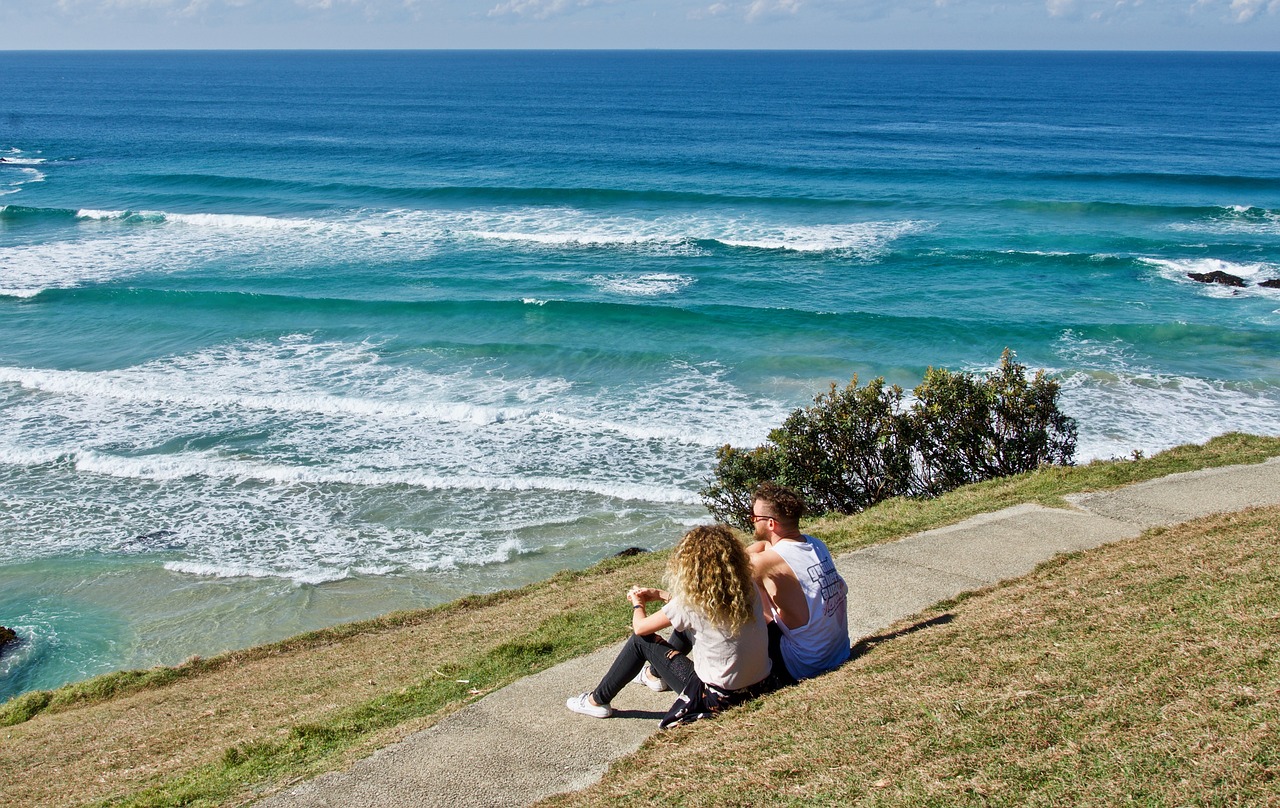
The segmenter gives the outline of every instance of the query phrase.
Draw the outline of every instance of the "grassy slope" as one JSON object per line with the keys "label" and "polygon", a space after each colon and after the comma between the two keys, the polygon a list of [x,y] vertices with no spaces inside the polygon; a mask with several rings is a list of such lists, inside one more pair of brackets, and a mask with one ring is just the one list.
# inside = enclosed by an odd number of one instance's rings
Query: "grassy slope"
{"label": "grassy slope", "polygon": [[886,636],[839,670],[743,707],[719,720],[662,734],[613,767],[603,782],[587,790],[543,802],[545,806],[652,805],[716,806],[793,805],[799,806],[1280,805],[1280,507],[1208,518],[1046,563],[1031,575],[949,603],[919,618],[927,627]]}
{"label": "grassy slope", "polygon": [[[492,688],[619,638],[626,629],[625,605],[615,595],[631,581],[658,578],[662,556],[609,561],[585,573],[563,573],[545,584],[307,635],[285,642],[167,668],[111,675],[49,693],[29,694],[0,707],[0,778],[6,785],[5,799],[14,806],[92,804],[105,800],[118,805],[238,804],[291,781],[333,768],[427,725]],[[847,550],[1022,502],[1061,504],[1062,494],[1105,488],[1197,468],[1259,460],[1280,454],[1280,439],[1227,435],[1201,447],[1183,447],[1145,460],[1049,470],[970,487],[930,502],[890,502],[857,516],[809,525],[837,550]]]}

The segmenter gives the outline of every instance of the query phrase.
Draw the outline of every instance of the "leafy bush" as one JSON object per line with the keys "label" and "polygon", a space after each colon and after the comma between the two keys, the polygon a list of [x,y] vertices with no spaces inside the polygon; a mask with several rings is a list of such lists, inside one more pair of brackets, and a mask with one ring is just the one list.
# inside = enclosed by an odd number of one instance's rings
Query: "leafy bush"
{"label": "leafy bush", "polygon": [[1074,420],[1062,413],[1057,404],[1059,385],[1041,370],[1028,380],[1025,367],[1013,361],[1013,354],[1006,349],[997,368],[981,380],[970,375],[930,369],[916,390],[912,413],[916,426],[916,442],[923,471],[918,495],[933,496],[969,483],[1030,471],[1044,464],[1070,465],[1075,452],[1077,431]]}
{"label": "leafy bush", "polygon": [[819,512],[861,510],[883,499],[909,492],[912,476],[909,421],[902,413],[903,390],[896,385],[888,386],[879,377],[860,389],[856,375],[843,390],[832,385],[828,392],[817,396],[813,406],[794,411],[780,428],[772,431],[768,440],[778,448],[781,458],[779,480],[805,480],[804,490],[809,508]]}
{"label": "leafy bush", "polygon": [[753,529],[750,517],[752,502],[751,492],[760,481],[790,479],[782,471],[782,455],[777,446],[768,444],[749,450],[741,450],[726,444],[717,450],[717,463],[714,480],[700,491],[703,502],[717,520],[727,522],[749,532]]}
{"label": "leafy bush", "polygon": [[905,408],[903,390],[878,378],[860,388],[856,375],[843,390],[833,384],[808,407],[793,411],[782,426],[770,432],[767,444],[747,451],[726,445],[718,449],[715,476],[701,492],[702,500],[714,516],[750,531],[751,489],[768,478],[801,490],[813,512],[854,513],[893,496],[934,496],[972,482],[1029,471],[1043,464],[1071,465],[1076,443],[1076,422],[1058,409],[1059,384],[1040,371],[1028,379],[1025,367],[1015,362],[1012,352],[1006,349],[997,368],[983,377],[930,368],[913,392],[913,402]]}

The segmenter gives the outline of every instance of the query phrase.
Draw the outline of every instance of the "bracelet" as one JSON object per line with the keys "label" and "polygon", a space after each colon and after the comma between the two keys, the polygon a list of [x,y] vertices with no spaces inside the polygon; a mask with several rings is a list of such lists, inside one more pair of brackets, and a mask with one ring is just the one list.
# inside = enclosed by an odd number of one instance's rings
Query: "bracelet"
{"label": "bracelet", "polygon": [[634,604],[632,609],[643,609],[645,605],[641,604]]}

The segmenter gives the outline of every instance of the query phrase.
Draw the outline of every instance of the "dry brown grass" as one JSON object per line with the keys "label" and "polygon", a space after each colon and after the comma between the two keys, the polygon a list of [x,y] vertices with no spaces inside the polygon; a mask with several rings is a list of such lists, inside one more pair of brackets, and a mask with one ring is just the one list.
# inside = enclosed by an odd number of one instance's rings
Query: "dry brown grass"
{"label": "dry brown grass", "polygon": [[553,806],[642,805],[1152,805],[1280,805],[1280,507],[1215,517],[1051,562],[1030,576],[962,599],[919,618],[954,617],[884,641],[832,674],[773,695],[717,720],[656,736],[636,755],[617,764],[599,786],[545,803]]}

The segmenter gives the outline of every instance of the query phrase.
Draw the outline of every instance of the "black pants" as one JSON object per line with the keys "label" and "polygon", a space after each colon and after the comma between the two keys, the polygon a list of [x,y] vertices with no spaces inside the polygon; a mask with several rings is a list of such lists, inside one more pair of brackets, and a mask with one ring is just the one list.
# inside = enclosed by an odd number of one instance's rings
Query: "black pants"
{"label": "black pants", "polygon": [[789,686],[798,682],[787,670],[780,648],[782,633],[775,622],[771,621],[768,625],[769,653],[772,665],[771,679],[775,687]]}
{"label": "black pants", "polygon": [[608,704],[636,675],[646,663],[651,665],[654,672],[676,693],[682,692],[689,681],[695,676],[693,666],[687,655],[692,645],[685,633],[674,631],[669,641],[658,634],[631,636],[598,686],[592,693],[593,700],[598,704]]}

